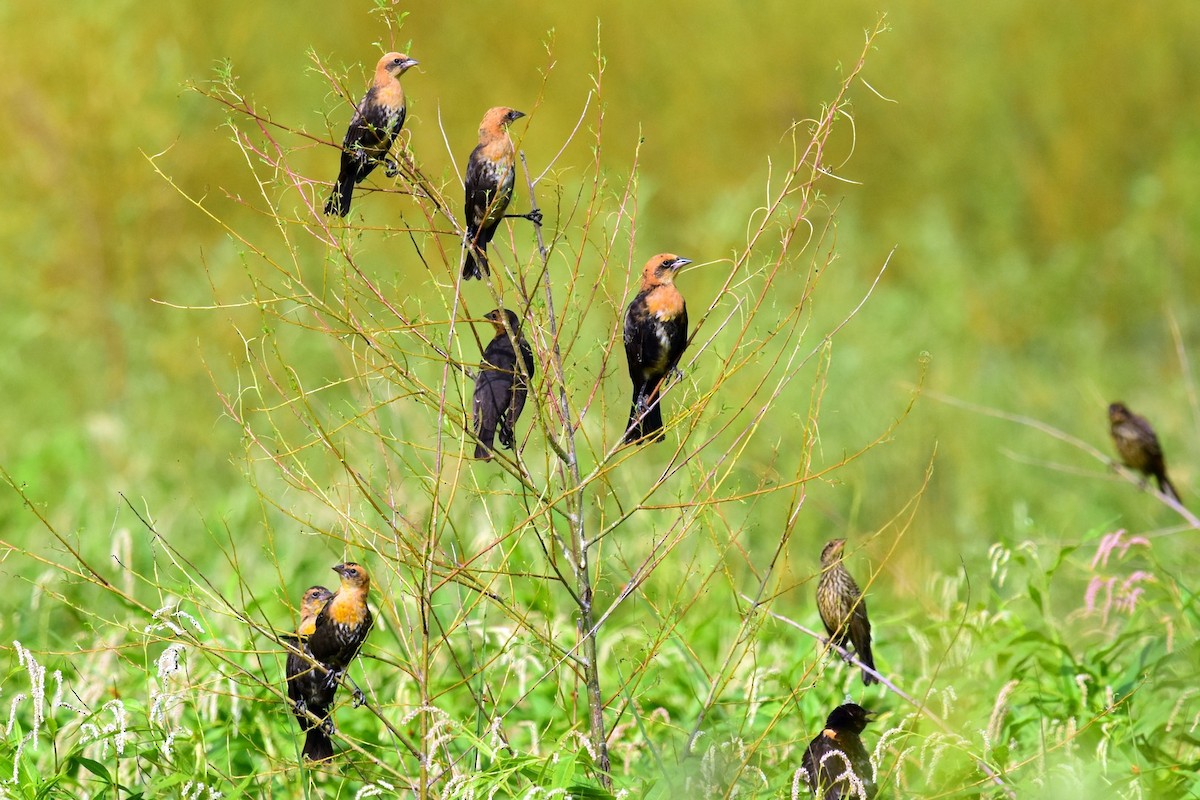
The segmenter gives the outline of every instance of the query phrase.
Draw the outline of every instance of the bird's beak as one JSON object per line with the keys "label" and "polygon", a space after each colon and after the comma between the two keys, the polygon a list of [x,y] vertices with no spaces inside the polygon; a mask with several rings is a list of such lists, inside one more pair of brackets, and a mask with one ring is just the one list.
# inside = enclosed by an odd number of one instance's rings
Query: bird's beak
{"label": "bird's beak", "polygon": [[519,111],[514,109],[510,111],[509,115],[510,121],[514,121],[522,117],[526,116],[525,112]]}
{"label": "bird's beak", "polygon": [[672,262],[671,267],[672,271],[677,271],[688,264],[693,263],[691,259],[683,258],[677,258]]}
{"label": "bird's beak", "polygon": [[346,564],[340,564],[330,568],[341,576],[344,576],[345,568]]}
{"label": "bird's beak", "polygon": [[415,59],[409,58],[403,64],[403,69],[408,69],[414,66],[419,65],[419,61]]}

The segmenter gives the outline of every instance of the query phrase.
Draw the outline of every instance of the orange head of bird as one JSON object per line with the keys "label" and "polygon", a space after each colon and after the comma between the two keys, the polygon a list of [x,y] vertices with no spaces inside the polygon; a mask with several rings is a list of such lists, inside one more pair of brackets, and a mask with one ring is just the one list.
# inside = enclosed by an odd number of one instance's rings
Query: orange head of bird
{"label": "orange head of bird", "polygon": [[300,624],[297,632],[302,636],[311,635],[315,629],[315,620],[333,595],[332,591],[323,586],[317,585],[307,589],[302,597],[300,608]]}
{"label": "orange head of bird", "polygon": [[493,107],[486,112],[481,122],[479,130],[481,137],[502,133],[511,123],[526,115],[522,112],[508,107]]}
{"label": "orange head of bird", "polygon": [[386,74],[398,79],[406,70],[420,63],[404,54],[396,52],[390,52],[381,57],[377,65],[377,75]]}
{"label": "orange head of bird", "polygon": [[643,286],[650,286],[673,283],[675,273],[682,267],[693,262],[689,259],[670,253],[663,253],[654,256],[648,261],[643,269],[642,276]]}
{"label": "orange head of bird", "polygon": [[368,574],[364,567],[354,562],[347,562],[331,568],[340,575],[342,588],[359,590],[365,593],[369,589],[370,579]]}

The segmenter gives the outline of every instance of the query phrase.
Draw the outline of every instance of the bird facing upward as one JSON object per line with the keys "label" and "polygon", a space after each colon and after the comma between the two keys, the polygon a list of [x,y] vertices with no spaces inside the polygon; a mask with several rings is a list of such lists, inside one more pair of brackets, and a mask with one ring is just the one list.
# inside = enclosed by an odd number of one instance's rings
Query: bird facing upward
{"label": "bird facing upward", "polygon": [[[333,757],[332,743],[325,728],[336,689],[327,686],[325,670],[313,664],[311,651],[306,641],[315,629],[316,619],[333,594],[329,589],[319,585],[308,588],[302,598],[297,636],[285,638],[296,650],[288,652],[286,663],[287,694],[293,705],[293,712],[305,736],[303,757],[317,762]],[[312,712],[322,723],[315,722],[307,712]]]}
{"label": "bird facing upward", "polygon": [[1178,492],[1167,475],[1164,456],[1156,433],[1145,418],[1135,414],[1121,402],[1113,402],[1108,409],[1111,436],[1121,459],[1126,467],[1155,478],[1162,493],[1182,505]]}
{"label": "bird facing upward", "polygon": [[661,384],[666,376],[677,367],[687,342],[687,313],[684,299],[674,284],[675,272],[692,261],[669,253],[653,256],[643,268],[640,290],[626,310],[623,337],[633,389],[632,406],[623,441],[628,444],[644,440],[657,442],[664,439],[660,397]]}
{"label": "bird facing upward", "polygon": [[[515,181],[515,149],[508,132],[508,125],[526,114],[507,107],[496,107],[486,111],[479,128],[479,142],[469,156],[465,174],[465,193],[464,216],[467,232],[465,257],[462,275],[464,280],[482,277],[490,272],[486,251],[510,203]],[[512,216],[529,219],[538,225],[542,216],[535,211],[529,214]]]}
{"label": "bird facing upward", "polygon": [[385,170],[390,178],[398,174],[398,166],[387,156],[393,143],[403,126],[406,118],[406,100],[399,78],[406,71],[420,62],[400,53],[392,52],[383,56],[378,62],[372,84],[356,109],[345,135],[342,147],[339,173],[333,193],[323,209],[326,215],[334,214],[345,217],[350,209],[354,185],[363,181],[380,163],[385,163]]}
{"label": "bird facing upward", "polygon": [[813,739],[804,753],[803,760],[807,784],[818,800],[848,800],[852,798],[871,800],[876,796],[877,788],[868,753],[860,737],[874,712],[849,702],[836,708],[828,716],[824,730]]}
{"label": "bird facing upward", "polygon": [[[858,586],[841,562],[846,539],[835,539],[828,542],[823,549],[820,558],[822,571],[817,588],[817,604],[823,624],[833,643],[844,648],[848,639],[863,664],[874,671],[875,667],[871,650],[871,630],[866,603]],[[877,679],[864,669],[862,673],[862,680],[865,685],[876,683]]]}
{"label": "bird facing upward", "polygon": [[[514,429],[526,403],[529,381],[536,371],[532,350],[520,332],[520,321],[515,313],[507,309],[496,309],[485,315],[495,328],[495,336],[485,349],[475,385],[473,399],[474,430],[478,440],[474,458],[487,460],[492,458],[494,438],[498,430],[501,445],[511,449],[514,445]],[[513,344],[515,339],[525,368],[519,366]]]}

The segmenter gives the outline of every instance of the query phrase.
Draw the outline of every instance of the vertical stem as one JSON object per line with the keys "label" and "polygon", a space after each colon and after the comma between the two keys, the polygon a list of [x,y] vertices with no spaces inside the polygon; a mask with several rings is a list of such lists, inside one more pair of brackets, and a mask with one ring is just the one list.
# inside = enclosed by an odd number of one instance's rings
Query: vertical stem
{"label": "vertical stem", "polygon": [[[597,633],[592,603],[593,595],[589,572],[588,545],[584,512],[584,486],[579,467],[571,413],[567,394],[553,297],[549,278],[548,257],[540,222],[535,225],[539,254],[542,260],[542,270],[557,393],[558,411],[565,438],[565,447],[560,450],[560,474],[566,486],[570,487],[568,515],[573,528],[570,539],[572,567],[575,575],[579,609],[577,628],[581,642],[589,711],[589,732],[602,786],[610,791],[612,786],[598,665],[596,639]],[[527,183],[532,213],[538,212],[533,183],[524,151],[520,151],[520,156]]]}

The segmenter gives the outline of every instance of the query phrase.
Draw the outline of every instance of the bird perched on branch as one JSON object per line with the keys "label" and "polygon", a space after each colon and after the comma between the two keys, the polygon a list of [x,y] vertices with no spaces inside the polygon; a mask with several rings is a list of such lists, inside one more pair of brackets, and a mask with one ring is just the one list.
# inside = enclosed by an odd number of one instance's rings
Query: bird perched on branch
{"label": "bird perched on branch", "polygon": [[308,641],[309,651],[327,670],[325,677],[327,687],[336,688],[346,668],[358,653],[373,624],[372,615],[366,603],[371,582],[367,571],[359,564],[348,562],[333,567],[341,579],[339,588],[317,615],[313,631]]}
{"label": "bird perched on branch", "polygon": [[507,216],[528,219],[539,225],[542,218],[539,212],[520,215],[506,215],[515,184],[515,149],[507,129],[512,122],[524,116],[523,112],[506,107],[495,107],[486,111],[479,128],[479,142],[469,156],[465,174],[465,195],[464,216],[467,230],[465,258],[462,275],[464,280],[480,278],[490,273],[486,252],[501,220]]}
{"label": "bird perched on branch", "polygon": [[[306,737],[302,752],[305,758],[315,761],[323,761],[333,756],[332,744],[326,727],[336,688],[327,686],[326,671],[314,663],[307,641],[314,631],[317,617],[333,595],[329,589],[319,585],[308,588],[302,597],[300,622],[295,636],[284,637],[295,650],[288,652],[286,663],[287,694],[293,705],[293,711]],[[314,721],[308,711],[320,719],[321,723]]]}
{"label": "bird perched on branch", "polygon": [[1129,468],[1155,478],[1162,493],[1182,505],[1178,492],[1167,475],[1164,456],[1155,431],[1144,417],[1134,414],[1122,402],[1113,402],[1108,409],[1111,436],[1123,464]]}
{"label": "bird perched on branch", "polygon": [[[832,643],[845,648],[848,639],[862,664],[874,671],[875,667],[871,650],[871,629],[865,600],[859,587],[843,565],[843,550],[847,540],[839,538],[829,541],[823,549],[820,558],[822,571],[817,588],[817,603],[822,621]],[[863,668],[862,680],[865,685],[876,683],[878,679]]]}
{"label": "bird perched on branch", "polygon": [[823,731],[812,740],[805,751],[802,764],[806,773],[806,782],[818,800],[848,800],[852,798],[871,800],[876,796],[877,788],[868,753],[860,737],[874,713],[856,704],[848,703],[838,707],[829,714]]}
{"label": "bird perched on branch", "polygon": [[687,313],[684,299],[673,283],[676,272],[692,261],[669,253],[652,256],[643,269],[640,290],[626,310],[623,337],[633,389],[632,408],[623,441],[628,444],[644,440],[657,442],[664,439],[660,399],[661,385],[668,374],[676,369],[687,342]]}
{"label": "bird perched on branch", "polygon": [[345,217],[350,210],[354,186],[362,181],[382,162],[385,166],[386,173],[390,178],[398,174],[399,168],[387,155],[403,126],[407,115],[405,97],[399,78],[406,71],[420,62],[400,53],[392,52],[383,56],[378,62],[372,84],[357,107],[343,141],[339,173],[333,193],[323,209],[326,215],[336,214]]}
{"label": "bird perched on branch", "polygon": [[[475,459],[492,459],[494,438],[498,430],[501,446],[513,449],[515,425],[526,403],[529,381],[536,371],[532,350],[519,331],[520,321],[515,313],[507,309],[496,309],[485,315],[495,328],[495,336],[485,349],[475,385],[473,400],[474,431],[479,440],[475,450]],[[523,369],[519,364],[513,344],[514,340],[520,352]]]}

